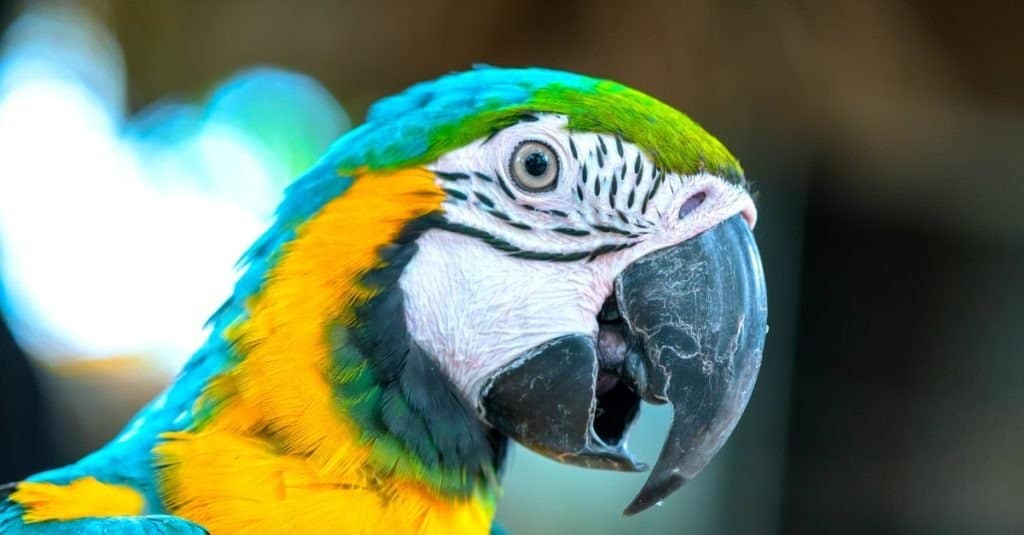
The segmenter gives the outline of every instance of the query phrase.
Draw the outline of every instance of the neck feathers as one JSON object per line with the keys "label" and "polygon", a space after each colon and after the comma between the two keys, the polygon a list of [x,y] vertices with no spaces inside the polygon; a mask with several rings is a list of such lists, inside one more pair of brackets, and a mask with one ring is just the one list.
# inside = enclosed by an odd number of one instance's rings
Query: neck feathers
{"label": "neck feathers", "polygon": [[471,405],[461,394],[433,358],[413,341],[406,327],[403,296],[397,281],[403,269],[416,252],[415,238],[425,229],[434,226],[434,216],[424,216],[408,225],[392,245],[382,251],[382,265],[362,277],[362,283],[375,294],[356,309],[350,325],[335,324],[331,330],[332,352],[338,398],[348,400],[349,414],[374,441],[374,458],[401,477],[419,480],[450,495],[467,497],[480,488],[496,489],[498,468],[504,457],[505,439],[482,424]]}
{"label": "neck feathers", "polygon": [[[485,427],[434,360],[416,345],[407,332],[398,277],[416,251],[415,238],[437,219],[443,195],[430,172],[419,168],[385,175],[367,174],[353,180],[329,175],[302,178],[290,191],[275,227],[255,245],[249,255],[250,269],[240,282],[236,295],[212,320],[215,333],[226,341],[231,354],[225,371],[210,381],[198,406],[195,430],[176,434],[157,451],[172,469],[164,479],[180,506],[188,506],[187,471],[181,467],[191,459],[188,445],[200,436],[229,435],[231,441],[257,439],[268,449],[304,463],[311,473],[341,487],[371,491],[379,497],[403,496],[401,503],[427,501],[417,507],[437,508],[437,502],[460,503],[492,513],[497,471],[504,457],[505,441]],[[213,451],[209,445],[195,451]]]}

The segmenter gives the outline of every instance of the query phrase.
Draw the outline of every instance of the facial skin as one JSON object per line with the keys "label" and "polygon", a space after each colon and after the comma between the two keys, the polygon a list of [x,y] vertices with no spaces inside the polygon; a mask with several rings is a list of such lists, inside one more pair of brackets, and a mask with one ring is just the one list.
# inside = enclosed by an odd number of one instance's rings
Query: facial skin
{"label": "facial skin", "polygon": [[[533,347],[563,335],[580,333],[599,338],[598,312],[613,290],[614,281],[624,268],[650,252],[681,243],[739,213],[752,228],[757,216],[753,203],[745,188],[706,173],[683,176],[659,170],[641,149],[611,134],[569,132],[565,116],[538,113],[493,135],[446,154],[430,166],[449,195],[443,207],[448,228],[430,230],[417,240],[418,251],[400,278],[409,330],[416,342],[441,363],[468,400],[478,400],[486,379]],[[547,185],[524,172],[522,147],[547,155],[547,173],[556,166],[555,180]],[[604,338],[602,358],[615,358],[617,340]]]}

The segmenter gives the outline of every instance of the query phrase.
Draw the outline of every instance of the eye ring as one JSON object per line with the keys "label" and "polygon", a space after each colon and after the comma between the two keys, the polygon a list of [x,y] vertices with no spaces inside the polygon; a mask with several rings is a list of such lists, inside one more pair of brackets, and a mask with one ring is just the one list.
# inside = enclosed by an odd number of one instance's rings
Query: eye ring
{"label": "eye ring", "polygon": [[560,169],[560,162],[557,154],[551,146],[541,141],[533,140],[524,140],[515,147],[509,162],[509,173],[518,188],[529,193],[539,193],[553,190],[557,185]]}

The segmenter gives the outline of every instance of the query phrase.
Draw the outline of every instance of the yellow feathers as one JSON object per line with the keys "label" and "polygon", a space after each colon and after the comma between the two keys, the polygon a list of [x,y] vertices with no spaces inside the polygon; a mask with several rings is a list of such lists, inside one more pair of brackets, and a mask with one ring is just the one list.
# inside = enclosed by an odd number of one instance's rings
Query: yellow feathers
{"label": "yellow feathers", "polygon": [[226,334],[243,360],[208,386],[201,402],[215,405],[212,416],[191,432],[168,434],[155,451],[161,470],[161,491],[172,513],[202,524],[213,533],[255,532],[324,533],[404,533],[414,526],[422,533],[488,533],[493,512],[488,500],[455,500],[437,495],[414,481],[382,480],[366,465],[371,450],[360,442],[360,431],[339,408],[328,379],[330,353],[325,328],[331,320],[354,321],[349,310],[373,296],[356,281],[379,263],[378,248],[391,242],[409,221],[439,209],[444,196],[431,173],[423,168],[362,176],[299,229],[296,239],[285,245],[261,292],[247,304],[247,316]]}
{"label": "yellow feathers", "polygon": [[325,340],[325,327],[333,318],[343,317],[354,306],[372,296],[355,281],[378,263],[378,248],[390,242],[410,220],[438,209],[443,196],[429,170],[414,169],[387,175],[365,175],[355,180],[347,192],[329,203],[299,229],[297,238],[284,246],[280,260],[269,272],[264,290],[247,306],[249,318],[231,330],[229,337],[244,360],[231,373],[243,401],[260,411],[264,421],[289,451],[315,456],[328,471],[345,470],[331,463],[362,465],[366,452],[351,451],[359,432],[335,410],[331,388],[325,377],[329,353]]}
{"label": "yellow feathers", "polygon": [[456,503],[438,498],[413,485],[397,484],[386,490],[379,486],[383,483],[351,473],[336,475],[322,472],[309,458],[282,454],[264,441],[224,430],[207,430],[195,434],[179,433],[157,448],[158,455],[169,465],[171,475],[162,486],[175,514],[200,523],[213,534],[246,533],[406,533],[410,532],[447,534],[487,533],[494,512],[478,501]]}
{"label": "yellow feathers", "polygon": [[69,520],[94,516],[127,516],[138,515],[143,512],[144,500],[140,493],[127,486],[103,483],[90,476],[70,482],[67,486],[49,483],[29,482],[21,482],[9,499],[19,504],[25,509],[23,520],[27,523],[31,523],[52,520]]}

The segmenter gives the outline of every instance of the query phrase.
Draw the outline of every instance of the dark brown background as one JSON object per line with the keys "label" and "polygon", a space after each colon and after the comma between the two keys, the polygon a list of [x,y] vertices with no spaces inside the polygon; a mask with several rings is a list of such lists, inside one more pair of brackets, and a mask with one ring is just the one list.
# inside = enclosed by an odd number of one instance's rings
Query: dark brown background
{"label": "dark brown background", "polygon": [[[722,490],[710,504],[715,528],[725,533],[1024,533],[1024,216],[1024,9],[1014,2],[840,1],[831,2],[657,1],[375,2],[143,1],[89,1],[125,47],[131,102],[138,108],[168,93],[199,94],[218,78],[246,64],[271,63],[306,72],[324,82],[358,120],[370,102],[420,80],[477,63],[549,66],[617,79],[684,109],[722,139],[742,161],[758,188],[761,220],[758,232],[769,281],[772,326],[762,378],[743,422],[718,469]],[[19,389],[30,383],[0,371],[0,386],[17,401],[0,400],[3,436],[20,439],[0,441],[0,479],[16,478],[55,460],[51,443],[80,440],[60,431],[31,443],[38,409]],[[129,402],[110,424],[112,432],[134,408]]]}

